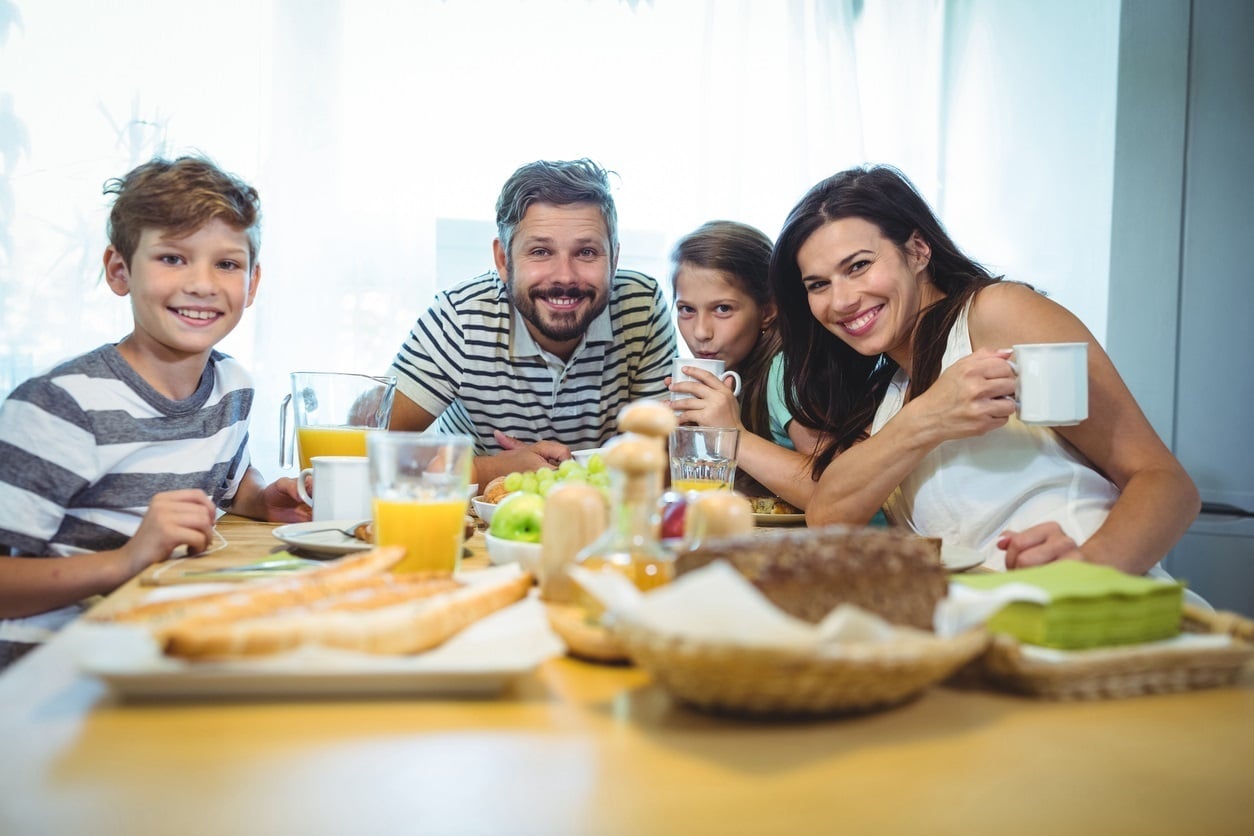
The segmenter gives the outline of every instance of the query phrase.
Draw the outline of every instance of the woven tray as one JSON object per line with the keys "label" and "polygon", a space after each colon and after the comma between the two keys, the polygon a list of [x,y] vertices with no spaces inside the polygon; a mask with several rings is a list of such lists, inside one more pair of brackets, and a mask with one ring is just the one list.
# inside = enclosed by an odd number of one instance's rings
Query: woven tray
{"label": "woven tray", "polygon": [[614,631],[635,662],[650,673],[655,681],[683,701],[705,710],[748,715],[802,716],[861,711],[890,706],[912,698],[981,653],[989,640],[982,628],[948,640],[926,635],[889,643],[852,643],[824,656],[685,640],[661,635],[632,624],[618,624]]}
{"label": "woven tray", "polygon": [[1232,613],[1206,611],[1186,606],[1182,626],[1184,633],[1229,635],[1234,640],[1226,647],[1202,648],[1153,644],[1070,652],[1066,661],[1058,662],[1026,657],[1018,640],[1002,635],[996,636],[975,667],[986,682],[1021,693],[1060,700],[1090,700],[1175,692],[1232,684],[1254,654],[1254,622]]}

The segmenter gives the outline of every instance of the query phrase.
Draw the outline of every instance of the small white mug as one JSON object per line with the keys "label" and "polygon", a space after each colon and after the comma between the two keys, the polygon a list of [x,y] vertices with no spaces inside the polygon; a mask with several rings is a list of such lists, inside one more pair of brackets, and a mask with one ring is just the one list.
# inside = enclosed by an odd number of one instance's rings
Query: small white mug
{"label": "small white mug", "polygon": [[[741,379],[736,371],[727,371],[725,362],[717,359],[687,358],[676,358],[673,362],[671,378],[673,383],[689,381],[694,379],[682,371],[683,367],[696,367],[708,371],[726,382],[729,377],[732,382],[733,393],[738,396],[741,391]],[[671,400],[693,397],[685,393],[671,392]]]}
{"label": "small white mug", "polygon": [[1088,417],[1087,343],[1054,343],[1022,344],[1013,346],[1011,364],[1016,374],[1016,399],[1020,420],[1025,424],[1039,426],[1072,426],[1080,423]]}
{"label": "small white mug", "polygon": [[[368,461],[367,457],[335,456],[314,456],[311,460],[312,466],[301,471],[297,479],[297,489],[302,499],[313,507],[312,519],[316,521],[327,520],[361,521],[371,518],[372,514]],[[311,473],[313,477],[314,493],[312,497],[306,492],[305,481]]]}

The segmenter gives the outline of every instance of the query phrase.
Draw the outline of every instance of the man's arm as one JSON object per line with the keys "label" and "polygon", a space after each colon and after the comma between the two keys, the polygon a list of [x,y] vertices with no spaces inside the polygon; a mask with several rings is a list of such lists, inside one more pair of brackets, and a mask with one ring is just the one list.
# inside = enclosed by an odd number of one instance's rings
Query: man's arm
{"label": "man's arm", "polygon": [[416,404],[409,398],[398,391],[394,397],[391,414],[389,429],[399,431],[423,431],[430,427],[437,417]]}
{"label": "man's arm", "polygon": [[645,326],[644,347],[641,353],[637,373],[631,383],[631,396],[633,400],[643,398],[669,400],[669,392],[664,381],[669,374],[672,360],[678,355],[676,331],[670,309],[659,285],[655,284],[648,322]]}
{"label": "man's arm", "polygon": [[[542,442],[532,445],[524,444],[498,433],[498,440],[507,439],[514,446],[507,446],[506,450],[494,456],[475,456],[471,480],[483,488],[494,478],[516,471],[530,471],[570,457],[569,451],[566,447],[555,442]],[[399,392],[395,396],[389,428],[395,431],[425,431],[437,418]]]}

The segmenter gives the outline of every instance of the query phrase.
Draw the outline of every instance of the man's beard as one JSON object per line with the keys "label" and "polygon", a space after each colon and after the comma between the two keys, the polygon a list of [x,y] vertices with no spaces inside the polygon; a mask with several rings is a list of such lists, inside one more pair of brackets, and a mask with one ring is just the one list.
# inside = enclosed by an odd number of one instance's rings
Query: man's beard
{"label": "man's beard", "polygon": [[[534,289],[525,294],[517,292],[513,283],[509,282],[507,286],[511,301],[526,321],[530,323],[547,339],[557,342],[566,342],[582,336],[587,330],[590,324],[608,306],[608,295],[601,298],[599,302],[595,301],[596,293],[589,290],[558,286],[545,289]],[[546,308],[542,312],[536,300],[564,297],[580,299],[586,298],[595,300],[591,307],[582,307],[567,313],[555,313]]]}

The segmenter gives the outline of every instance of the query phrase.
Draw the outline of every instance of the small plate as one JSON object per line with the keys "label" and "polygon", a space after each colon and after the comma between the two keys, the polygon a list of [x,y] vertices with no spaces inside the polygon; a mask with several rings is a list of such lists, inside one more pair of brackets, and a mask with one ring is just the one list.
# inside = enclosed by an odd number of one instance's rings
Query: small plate
{"label": "small plate", "polygon": [[756,526],[778,526],[805,525],[805,513],[789,514],[755,514],[753,515]]}
{"label": "small plate", "polygon": [[953,572],[964,571],[983,564],[984,559],[980,552],[972,548],[960,545],[943,543],[941,550],[941,561],[946,570]]}
{"label": "small plate", "polygon": [[343,555],[373,548],[370,544],[344,534],[341,530],[360,523],[362,520],[321,520],[304,523],[290,524],[277,527],[272,532],[275,537],[292,547],[308,552],[330,555]]}

